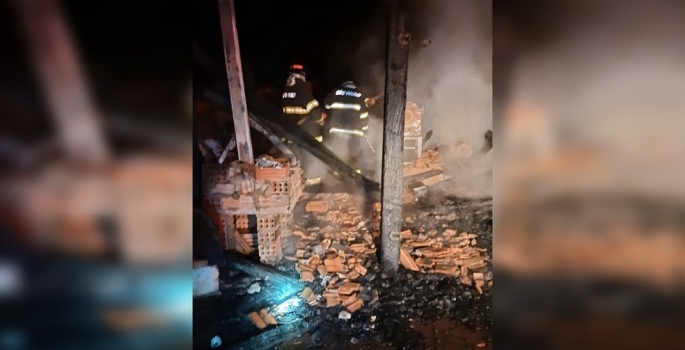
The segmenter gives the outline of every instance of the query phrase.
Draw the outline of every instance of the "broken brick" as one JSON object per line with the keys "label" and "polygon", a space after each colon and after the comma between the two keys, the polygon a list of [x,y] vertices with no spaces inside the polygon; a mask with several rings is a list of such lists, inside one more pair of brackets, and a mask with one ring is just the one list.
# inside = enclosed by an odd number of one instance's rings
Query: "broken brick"
{"label": "broken brick", "polygon": [[359,291],[359,290],[361,286],[359,283],[351,282],[346,282],[338,288],[338,294],[343,295],[349,295],[355,292]]}
{"label": "broken brick", "polygon": [[306,204],[305,211],[310,212],[322,213],[326,213],[329,209],[328,207],[328,203],[325,201],[311,201]]}
{"label": "broken brick", "polygon": [[251,320],[259,329],[263,329],[267,327],[267,325],[262,318],[255,312],[253,312],[249,314],[249,317]]}
{"label": "broken brick", "polygon": [[332,272],[342,272],[344,271],[343,266],[341,262],[339,257],[334,258],[326,259],[324,262],[326,269],[329,273]]}
{"label": "broken brick", "polygon": [[259,315],[262,320],[268,325],[276,325],[277,323],[275,319],[272,315],[270,315],[266,309],[262,309]]}
{"label": "broken brick", "polygon": [[326,266],[324,265],[319,265],[317,268],[318,273],[322,276],[328,275],[327,274],[328,272]]}
{"label": "broken brick", "polygon": [[360,299],[356,299],[356,301],[355,301],[345,308],[351,313],[353,313],[360,309],[363,305],[363,301]]}
{"label": "broken brick", "polygon": [[313,282],[314,280],[314,275],[309,271],[302,271],[302,273],[300,275],[300,281],[307,282]]}
{"label": "broken brick", "polygon": [[410,270],[417,271],[419,271],[419,269],[417,265],[416,265],[414,261],[404,248],[400,248],[400,263],[406,268]]}

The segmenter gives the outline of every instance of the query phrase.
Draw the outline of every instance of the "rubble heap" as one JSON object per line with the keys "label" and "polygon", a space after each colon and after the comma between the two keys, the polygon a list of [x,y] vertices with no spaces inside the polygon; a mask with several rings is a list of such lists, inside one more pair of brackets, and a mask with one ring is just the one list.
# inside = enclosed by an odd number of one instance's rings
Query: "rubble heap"
{"label": "rubble heap", "polygon": [[[318,226],[311,226],[307,229],[294,229],[292,235],[298,238],[295,256],[285,256],[286,259],[296,262],[296,269],[300,274],[300,281],[310,283],[300,295],[309,305],[328,308],[342,305],[344,309],[339,316],[345,320],[366,303],[372,304],[378,301],[378,291],[364,287],[359,281],[365,275],[375,256],[377,250],[375,242],[379,235],[378,226],[369,228],[364,218],[364,214],[357,209],[359,204],[350,194],[322,194],[307,202],[305,209],[314,221],[324,225]],[[374,209],[381,210],[378,204]]]}
{"label": "rubble heap", "polygon": [[[378,259],[380,203],[367,206],[359,203],[356,196],[344,194],[306,194],[297,205],[293,223],[289,229],[294,233],[284,241],[284,260],[276,266],[277,272],[258,263],[241,260],[241,264],[231,263],[234,268],[255,269],[248,277],[235,276],[228,291],[222,287],[223,297],[234,298],[242,306],[232,308],[236,314],[230,317],[219,311],[222,322],[207,332],[207,337],[219,334],[225,342],[239,344],[232,348],[249,349],[269,349],[278,344],[282,348],[349,343],[366,348],[382,343],[407,348],[427,348],[436,326],[452,334],[463,334],[465,326],[472,330],[473,347],[482,342],[490,342],[487,333],[492,323],[492,265],[488,257],[491,253],[492,237],[492,201],[432,197],[430,201],[420,201],[403,208],[402,265],[412,262],[416,268],[402,268],[394,278],[385,275]],[[217,304],[205,306],[213,310],[221,308]]]}
{"label": "rubble heap", "polygon": [[[281,240],[289,235],[288,226],[292,219],[292,210],[304,188],[303,170],[299,167],[289,164],[288,160],[283,158],[274,158],[267,155],[262,155],[256,159],[256,164],[244,164],[236,161],[229,164],[203,164],[203,181],[205,200],[205,209],[211,216],[218,229],[225,249],[234,250],[247,255],[257,249],[262,262],[272,264],[282,259]],[[246,231],[248,224],[248,215],[256,215],[257,223],[256,235]]]}
{"label": "rubble heap", "polygon": [[402,244],[400,254],[400,263],[409,270],[430,273],[437,273],[456,277],[460,277],[461,284],[470,285],[475,284],[477,291],[481,294],[486,283],[492,288],[492,274],[487,275],[488,281],[483,270],[490,259],[486,257],[487,249],[476,247],[478,235],[463,232],[458,235],[456,230],[442,227],[440,232],[436,229],[430,229],[427,233],[425,228],[421,227],[418,234],[413,233],[412,230],[406,230],[401,233]]}
{"label": "rubble heap", "polygon": [[418,198],[426,195],[428,188],[440,183],[449,178],[444,174],[443,169],[442,157],[436,148],[432,148],[425,151],[421,157],[410,163],[405,164],[403,170],[403,174],[405,185],[403,192],[403,203],[412,203]]}
{"label": "rubble heap", "polygon": [[410,163],[405,164],[403,170],[403,174],[404,178],[428,172],[432,170],[442,170],[442,159],[437,149],[438,148],[432,148],[423,152],[422,156]]}
{"label": "rubble heap", "polygon": [[[345,319],[366,304],[374,304],[378,299],[378,292],[367,284],[368,279],[364,278],[372,265],[377,265],[376,257],[379,228],[380,203],[374,204],[370,214],[370,222],[364,221],[365,214],[360,212],[354,197],[348,194],[319,194],[307,200],[305,208],[310,220],[308,229],[298,228],[292,231],[297,240],[295,254],[284,258],[296,263],[295,267],[300,276],[300,280],[309,284],[299,295],[310,305],[325,308],[330,308],[342,305],[343,309],[339,317]],[[489,260],[486,248],[477,247],[478,235],[465,232],[458,233],[446,223],[438,228],[421,227],[403,231],[401,235],[402,242],[400,262],[404,268],[417,272],[458,277],[462,284],[474,287],[481,295],[484,288],[492,288],[492,274],[484,272]],[[456,220],[456,213],[445,216],[447,222]],[[409,216],[406,223],[408,227],[413,219]]]}

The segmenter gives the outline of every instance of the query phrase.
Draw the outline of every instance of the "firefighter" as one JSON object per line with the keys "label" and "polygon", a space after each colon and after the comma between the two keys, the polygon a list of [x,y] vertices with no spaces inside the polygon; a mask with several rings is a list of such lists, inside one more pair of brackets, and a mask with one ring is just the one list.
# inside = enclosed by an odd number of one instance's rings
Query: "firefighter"
{"label": "firefighter", "polygon": [[[283,113],[288,116],[308,133],[318,141],[322,143],[322,129],[324,116],[318,102],[314,97],[311,89],[306,80],[306,76],[305,67],[301,64],[294,64],[290,66],[290,74],[286,82],[282,98]],[[320,174],[325,170],[325,166],[313,156],[307,152],[303,151],[297,147],[293,147],[299,159],[301,159],[303,168],[307,177],[306,184],[310,186],[321,184],[321,178]]]}
{"label": "firefighter", "polygon": [[346,81],[339,87],[330,92],[324,101],[326,113],[324,144],[327,148],[333,151],[344,161],[361,174],[362,169],[369,167],[369,160],[373,159],[373,154],[365,154],[370,150],[370,144],[366,138],[366,132],[368,128],[369,116],[366,100],[353,81]]}

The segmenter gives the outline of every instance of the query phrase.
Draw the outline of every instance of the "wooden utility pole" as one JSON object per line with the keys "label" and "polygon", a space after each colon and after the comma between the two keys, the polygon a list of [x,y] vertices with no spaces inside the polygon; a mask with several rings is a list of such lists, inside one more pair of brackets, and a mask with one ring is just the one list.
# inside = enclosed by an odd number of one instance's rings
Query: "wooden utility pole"
{"label": "wooden utility pole", "polygon": [[381,198],[382,198],[382,221],[381,225],[382,245],[382,260],[383,268],[388,274],[393,275],[397,272],[399,262],[400,246],[400,236],[402,217],[402,196],[404,121],[406,97],[409,45],[410,36],[406,31],[406,22],[405,7],[402,0],[393,0],[391,4],[387,45],[386,78],[385,84],[383,154]]}
{"label": "wooden utility pole", "polygon": [[254,160],[245,93],[241,62],[233,0],[218,0],[225,57],[230,96],[239,159],[241,162],[253,164]]}

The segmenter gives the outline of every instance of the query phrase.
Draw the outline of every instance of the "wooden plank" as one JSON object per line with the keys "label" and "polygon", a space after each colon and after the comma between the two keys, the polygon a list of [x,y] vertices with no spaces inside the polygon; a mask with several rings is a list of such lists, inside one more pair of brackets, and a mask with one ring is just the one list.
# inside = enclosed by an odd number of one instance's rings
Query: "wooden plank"
{"label": "wooden plank", "polygon": [[439,174],[423,180],[422,183],[426,186],[433,186],[444,181],[445,181],[445,175],[443,174]]}
{"label": "wooden plank", "polygon": [[249,120],[246,101],[239,45],[236,24],[233,0],[218,0],[227,73],[233,117],[239,160],[244,163],[253,164],[254,160],[251,137]]}
{"label": "wooden plank", "polygon": [[387,273],[394,275],[398,269],[400,249],[400,241],[399,234],[401,230],[403,193],[402,179],[403,175],[403,138],[405,125],[404,120],[406,101],[406,95],[409,47],[409,35],[406,31],[403,0],[391,2],[390,23],[387,51],[385,91],[385,103],[383,146],[382,185],[381,189],[382,211],[381,233],[382,237],[382,264]]}
{"label": "wooden plank", "polygon": [[403,168],[403,175],[405,178],[433,171],[435,169],[428,167],[420,167],[422,168],[412,166],[408,166]]}

